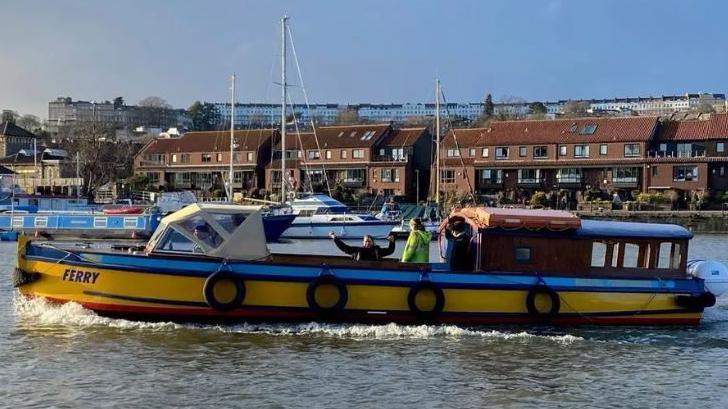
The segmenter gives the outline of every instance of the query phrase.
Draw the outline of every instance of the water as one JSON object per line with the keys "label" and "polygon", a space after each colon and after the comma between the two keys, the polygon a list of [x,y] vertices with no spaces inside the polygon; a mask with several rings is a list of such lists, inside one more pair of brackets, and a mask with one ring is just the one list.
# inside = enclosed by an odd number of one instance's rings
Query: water
{"label": "water", "polygon": [[[207,407],[286,408],[291,407],[438,408],[531,407],[728,408],[728,299],[720,299],[717,307],[707,310],[703,325],[696,328],[575,328],[415,326],[383,325],[284,324],[223,326],[133,322],[99,317],[77,305],[53,306],[39,300],[28,301],[17,296],[10,284],[10,274],[14,261],[14,243],[0,243],[0,363],[0,407]],[[728,263],[727,235],[698,235],[692,242],[690,258],[716,258]],[[278,251],[293,247],[303,252],[324,247],[323,242],[303,244],[299,242],[275,246]]]}

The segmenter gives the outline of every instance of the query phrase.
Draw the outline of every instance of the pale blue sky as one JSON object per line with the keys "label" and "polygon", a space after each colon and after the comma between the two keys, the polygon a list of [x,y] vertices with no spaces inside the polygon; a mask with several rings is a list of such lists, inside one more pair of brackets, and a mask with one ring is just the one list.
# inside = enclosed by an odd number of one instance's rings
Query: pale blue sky
{"label": "pale blue sky", "polygon": [[[122,95],[129,104],[148,96],[159,95],[176,107],[187,107],[195,100],[228,101],[229,74],[238,73],[238,102],[278,102],[278,88],[279,20],[284,13],[289,15],[306,87],[312,102],[357,103],[419,102],[433,100],[433,78],[440,77],[448,101],[481,101],[489,91],[497,101],[506,95],[538,100],[639,96],[694,92],[725,92],[728,69],[728,1],[585,1],[581,0],[505,1],[394,1],[198,1],[168,0],[50,1],[0,0],[0,54],[0,108],[47,117],[47,102],[61,95],[86,100],[107,100]],[[292,82],[297,83],[295,70],[289,70]],[[293,90],[297,100],[302,100],[300,91]]]}

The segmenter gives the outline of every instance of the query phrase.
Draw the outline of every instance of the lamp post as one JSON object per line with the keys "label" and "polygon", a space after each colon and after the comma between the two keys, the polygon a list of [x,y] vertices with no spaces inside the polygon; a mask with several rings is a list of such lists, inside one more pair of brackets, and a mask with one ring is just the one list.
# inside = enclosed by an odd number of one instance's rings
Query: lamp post
{"label": "lamp post", "polygon": [[416,183],[416,201],[415,205],[418,205],[419,203],[419,169],[415,169]]}

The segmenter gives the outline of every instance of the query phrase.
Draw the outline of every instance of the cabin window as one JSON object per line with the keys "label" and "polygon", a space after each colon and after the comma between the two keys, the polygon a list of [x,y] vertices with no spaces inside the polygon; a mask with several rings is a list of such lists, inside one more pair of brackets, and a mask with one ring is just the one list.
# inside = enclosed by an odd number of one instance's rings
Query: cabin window
{"label": "cabin window", "polygon": [[518,263],[524,263],[524,264],[532,262],[532,248],[528,247],[520,247],[520,246],[515,248],[515,262]]}
{"label": "cabin window", "polygon": [[[222,239],[216,230],[210,225],[200,216],[195,216],[184,222],[186,223],[180,225],[189,235],[195,238],[209,247],[214,248],[218,247],[222,243]],[[194,250],[197,252],[204,252],[199,248]]]}
{"label": "cabin window", "polygon": [[166,251],[189,252],[193,252],[195,249],[195,244],[189,239],[179,232],[173,229],[169,229],[161,240],[157,248],[159,250]]}
{"label": "cabin window", "polygon": [[592,249],[592,256],[591,267],[605,267],[606,257],[607,244],[603,242],[593,242]]}
{"label": "cabin window", "polygon": [[229,214],[221,213],[211,213],[212,217],[229,233],[232,233],[239,226],[244,222],[246,218],[246,214],[242,213]]}
{"label": "cabin window", "polygon": [[633,243],[625,243],[624,248],[623,267],[630,268],[637,268],[638,266],[639,246]]}

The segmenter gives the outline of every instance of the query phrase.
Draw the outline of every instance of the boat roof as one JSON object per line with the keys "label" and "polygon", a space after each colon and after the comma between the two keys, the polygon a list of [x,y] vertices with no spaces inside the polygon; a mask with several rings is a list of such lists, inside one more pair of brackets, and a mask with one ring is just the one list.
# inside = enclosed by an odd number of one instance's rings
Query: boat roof
{"label": "boat roof", "polygon": [[309,194],[297,198],[292,201],[292,206],[298,206],[339,207],[347,207],[343,203],[324,194]]}
{"label": "boat roof", "polygon": [[[581,225],[581,221],[579,217],[569,212],[557,210],[540,210],[513,208],[475,207],[471,208],[455,209],[448,218],[461,217],[473,227],[479,230],[485,229],[496,228],[516,229],[521,228],[536,229],[547,228],[553,230],[561,230],[578,229]],[[446,220],[441,227],[442,230],[446,225]]]}
{"label": "boat roof", "polygon": [[692,238],[693,234],[687,229],[678,225],[668,224],[611,221],[607,220],[582,220],[576,215],[565,211],[537,209],[477,207],[473,208],[455,209],[440,227],[441,232],[452,218],[461,218],[475,230],[498,229],[513,231],[523,229],[529,231],[537,231],[542,229],[566,232],[580,238],[620,238],[686,240]]}
{"label": "boat roof", "polygon": [[[233,204],[215,203],[193,203],[163,218],[146,247],[147,252],[171,251],[163,247],[168,239],[176,235],[177,239],[188,243],[194,246],[182,251],[194,251],[210,256],[239,260],[252,260],[267,257],[269,253],[266,242],[261,211],[262,206],[245,206]],[[208,240],[201,240],[192,232],[201,227],[208,233]]]}
{"label": "boat roof", "polygon": [[593,238],[626,238],[649,239],[690,239],[694,236],[689,230],[679,225],[636,222],[627,222],[600,220],[583,220],[581,228],[576,232],[577,236]]}

